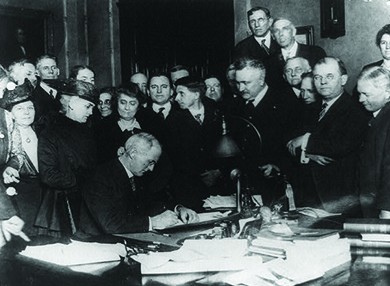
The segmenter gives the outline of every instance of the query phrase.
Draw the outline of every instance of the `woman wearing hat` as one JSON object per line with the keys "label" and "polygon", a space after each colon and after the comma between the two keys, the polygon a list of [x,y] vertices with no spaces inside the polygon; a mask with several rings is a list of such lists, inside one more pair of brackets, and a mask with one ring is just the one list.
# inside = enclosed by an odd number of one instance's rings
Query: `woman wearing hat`
{"label": "woman wearing hat", "polygon": [[86,123],[91,114],[97,98],[97,94],[93,85],[88,83],[76,80],[71,80],[58,91],[58,92],[69,97],[69,101],[64,106],[63,114],[59,113],[50,126],[42,131],[38,147],[39,166],[41,179],[46,189],[36,222],[39,226],[45,229],[49,235],[59,237],[69,237],[77,230],[81,200],[81,195],[80,191],[83,184],[93,171],[96,160],[96,151],[94,139],[91,131]]}
{"label": "woman wearing hat", "polygon": [[[22,153],[23,154],[18,176],[11,173],[4,175],[6,183],[11,183],[10,186],[16,188],[16,193],[13,197],[18,213],[25,223],[24,229],[28,235],[36,235],[38,231],[34,227],[34,222],[41,199],[41,185],[38,176],[38,158],[37,154],[38,138],[32,126],[34,121],[35,113],[34,105],[31,99],[32,92],[34,88],[27,78],[24,83],[18,86],[12,82],[8,83],[1,101],[1,107],[10,112],[12,118],[14,122],[15,126],[12,132],[12,142],[16,142],[21,141]],[[7,176],[10,177],[6,180]]]}
{"label": "woman wearing hat", "polygon": [[[23,157],[21,148],[20,137],[18,142],[11,140],[12,134],[11,135],[14,125],[11,116],[5,109],[0,108],[0,162],[1,170],[5,169],[3,176],[4,181],[12,182],[11,178],[8,174],[14,174],[15,176],[14,180],[17,181],[19,176],[19,170]],[[23,220],[19,218],[15,207],[6,191],[6,188],[1,179],[0,188],[0,248],[8,241],[11,239],[12,235],[22,237],[25,241],[29,240],[22,230],[24,225]],[[4,68],[0,64],[0,100],[4,95],[4,91],[9,81],[7,74]]]}

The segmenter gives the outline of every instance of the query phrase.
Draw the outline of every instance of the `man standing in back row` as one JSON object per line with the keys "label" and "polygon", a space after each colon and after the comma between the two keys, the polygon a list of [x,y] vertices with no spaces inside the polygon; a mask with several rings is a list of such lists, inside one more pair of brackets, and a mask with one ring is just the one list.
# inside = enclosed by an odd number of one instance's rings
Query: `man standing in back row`
{"label": "man standing in back row", "polygon": [[275,41],[271,36],[270,28],[272,24],[273,20],[271,16],[270,12],[267,8],[261,7],[254,7],[247,12],[248,22],[249,27],[252,33],[252,35],[243,40],[237,44],[234,50],[234,59],[237,59],[241,57],[249,57],[265,61],[271,55],[277,52],[279,49],[278,45]]}
{"label": "man standing in back row", "polygon": [[267,81],[270,85],[279,86],[282,84],[286,84],[283,78],[283,69],[288,59],[295,57],[302,57],[308,60],[311,67],[315,65],[318,60],[326,56],[325,52],[322,48],[317,46],[298,43],[295,38],[297,32],[295,27],[289,19],[279,18],[275,19],[270,29],[273,36],[280,47],[279,51],[270,57]]}

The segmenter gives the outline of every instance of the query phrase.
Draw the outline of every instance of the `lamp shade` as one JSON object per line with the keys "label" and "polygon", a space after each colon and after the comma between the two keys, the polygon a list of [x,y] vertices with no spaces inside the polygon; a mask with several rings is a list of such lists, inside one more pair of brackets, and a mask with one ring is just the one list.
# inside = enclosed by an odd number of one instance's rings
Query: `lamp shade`
{"label": "lamp shade", "polygon": [[236,143],[233,139],[232,137],[227,134],[224,134],[220,139],[217,144],[215,151],[215,157],[220,158],[224,158],[237,157],[241,155],[241,151]]}

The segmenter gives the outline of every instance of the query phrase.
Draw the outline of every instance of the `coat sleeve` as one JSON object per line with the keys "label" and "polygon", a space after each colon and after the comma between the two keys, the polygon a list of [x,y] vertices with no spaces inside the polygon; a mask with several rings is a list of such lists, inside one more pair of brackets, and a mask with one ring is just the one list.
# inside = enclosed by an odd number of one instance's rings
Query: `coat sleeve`
{"label": "coat sleeve", "polygon": [[365,115],[351,111],[350,112],[346,112],[336,120],[332,122],[330,127],[326,129],[326,132],[322,130],[314,131],[310,135],[306,149],[307,153],[326,156],[336,159],[345,156],[358,149],[362,141],[366,128],[367,121],[364,116]]}
{"label": "coat sleeve", "polygon": [[76,186],[76,177],[74,171],[71,167],[71,164],[66,161],[66,150],[60,146],[60,142],[53,133],[47,133],[43,132],[39,140],[38,145],[38,158],[39,170],[42,182],[52,188],[60,189],[68,189]]}
{"label": "coat sleeve", "polygon": [[375,167],[378,168],[377,173],[379,173],[378,182],[378,187],[377,208],[381,210],[390,211],[390,128],[387,129],[386,135],[386,139],[384,143],[383,150],[380,155],[379,152],[377,159],[381,161],[380,166]]}
{"label": "coat sleeve", "polygon": [[90,181],[84,188],[83,195],[84,202],[91,217],[102,232],[111,234],[118,233],[141,232],[145,232],[149,230],[149,218],[145,215],[137,215],[133,214],[127,210],[126,205],[125,198],[115,192],[116,185],[101,177],[96,176],[94,180]]}

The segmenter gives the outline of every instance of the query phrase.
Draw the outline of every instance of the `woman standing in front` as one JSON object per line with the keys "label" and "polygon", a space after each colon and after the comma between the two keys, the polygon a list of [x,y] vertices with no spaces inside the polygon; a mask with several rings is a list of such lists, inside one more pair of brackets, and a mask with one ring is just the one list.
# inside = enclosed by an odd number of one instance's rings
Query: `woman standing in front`
{"label": "woman standing in front", "polygon": [[94,169],[96,160],[96,150],[92,131],[86,123],[88,119],[91,115],[96,102],[97,96],[96,90],[92,84],[76,80],[70,80],[59,92],[67,95],[71,98],[64,108],[65,114],[59,114],[50,127],[44,130],[40,137],[38,148],[39,167],[41,178],[46,190],[36,222],[39,226],[47,231],[47,234],[58,237],[70,237],[77,229],[78,225],[81,200],[81,189],[86,179],[90,176]]}

